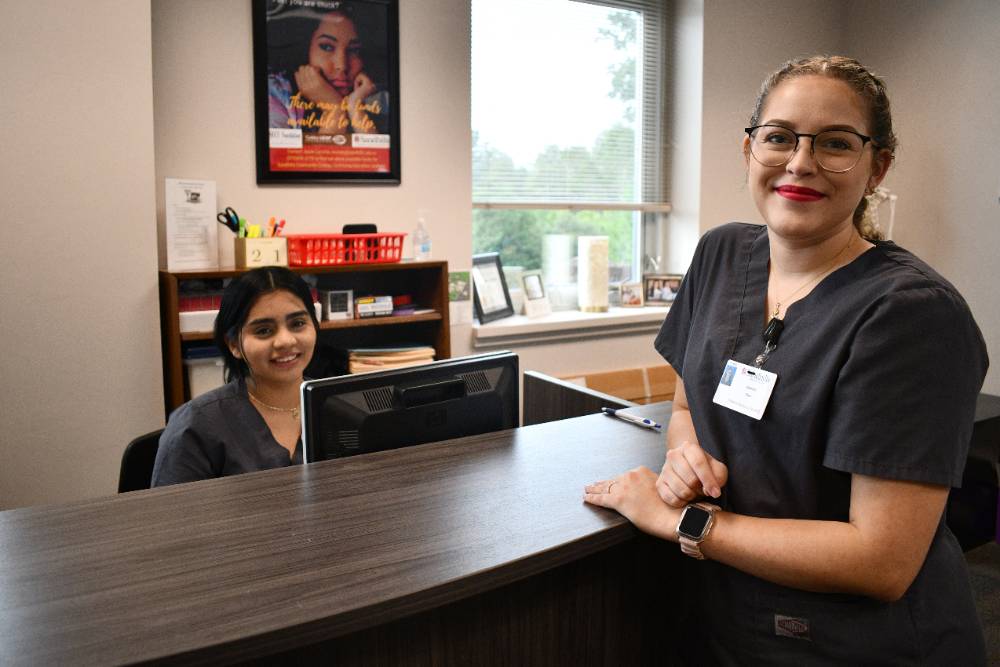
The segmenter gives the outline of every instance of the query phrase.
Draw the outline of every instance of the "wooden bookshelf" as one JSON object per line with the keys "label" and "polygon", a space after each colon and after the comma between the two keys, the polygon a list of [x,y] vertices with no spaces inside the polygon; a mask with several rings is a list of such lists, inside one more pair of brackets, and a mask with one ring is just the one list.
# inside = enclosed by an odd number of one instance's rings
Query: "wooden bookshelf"
{"label": "wooden bookshelf", "polygon": [[[437,359],[450,358],[450,339],[447,262],[432,261],[385,264],[363,264],[320,267],[290,267],[294,271],[308,277],[320,289],[354,290],[355,296],[368,294],[411,295],[419,308],[431,311],[410,315],[322,322],[317,350],[340,349],[411,343],[434,346]],[[213,271],[159,272],[161,327],[165,408],[166,415],[190,398],[183,360],[186,348],[192,345],[204,345],[212,340],[212,331],[180,332],[178,303],[187,283],[193,281],[221,285],[224,281],[242,274],[241,270],[228,269]]]}

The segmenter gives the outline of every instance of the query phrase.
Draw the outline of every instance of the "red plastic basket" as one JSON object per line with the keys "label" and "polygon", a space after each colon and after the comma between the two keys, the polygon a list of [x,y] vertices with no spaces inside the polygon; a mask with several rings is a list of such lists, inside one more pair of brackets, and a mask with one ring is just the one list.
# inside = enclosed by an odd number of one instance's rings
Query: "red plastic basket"
{"label": "red plastic basket", "polygon": [[391,263],[400,261],[405,233],[375,233],[371,234],[327,234],[287,235],[288,266],[302,267],[370,263]]}

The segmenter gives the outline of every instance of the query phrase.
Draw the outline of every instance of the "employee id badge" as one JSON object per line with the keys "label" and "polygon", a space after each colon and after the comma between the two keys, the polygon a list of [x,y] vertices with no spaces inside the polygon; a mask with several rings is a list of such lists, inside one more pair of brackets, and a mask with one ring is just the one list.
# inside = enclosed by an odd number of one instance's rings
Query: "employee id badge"
{"label": "employee id badge", "polygon": [[777,380],[775,373],[732,360],[728,360],[713,399],[714,403],[733,410],[757,420],[762,418]]}

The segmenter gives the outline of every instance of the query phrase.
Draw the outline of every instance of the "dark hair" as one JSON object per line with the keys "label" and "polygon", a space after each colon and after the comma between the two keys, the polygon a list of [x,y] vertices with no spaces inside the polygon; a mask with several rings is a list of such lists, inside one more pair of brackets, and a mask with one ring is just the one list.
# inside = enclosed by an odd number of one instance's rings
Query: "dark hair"
{"label": "dark hair", "polygon": [[[771,91],[786,79],[799,76],[814,75],[831,77],[845,82],[866,102],[869,110],[869,130],[875,150],[888,150],[890,157],[894,157],[897,146],[897,139],[893,130],[890,104],[884,82],[855,59],[843,56],[814,56],[807,58],[788,61],[764,80],[759,91],[750,120],[750,126],[757,125],[767,98]],[[870,240],[883,239],[882,233],[864,223],[864,214],[868,203],[866,197],[862,197],[854,212],[853,223],[863,237]]]}
{"label": "dark hair", "polygon": [[284,267],[261,267],[247,272],[230,282],[224,291],[221,301],[220,309],[215,321],[213,339],[222,354],[225,366],[225,378],[227,382],[235,378],[245,379],[249,372],[249,368],[245,361],[234,356],[229,348],[228,341],[239,341],[240,332],[247,320],[251,309],[261,296],[276,291],[283,290],[289,292],[301,300],[317,331],[320,327],[315,312],[311,290],[304,280],[297,274]]}
{"label": "dark hair", "polygon": [[387,8],[382,4],[347,0],[317,0],[315,6],[300,6],[293,2],[277,2],[267,10],[268,61],[271,72],[284,72],[294,86],[294,72],[302,65],[308,62],[309,47],[312,36],[324,18],[331,13],[339,13],[352,21],[361,42],[361,55],[365,72],[379,88],[386,88],[388,80]]}

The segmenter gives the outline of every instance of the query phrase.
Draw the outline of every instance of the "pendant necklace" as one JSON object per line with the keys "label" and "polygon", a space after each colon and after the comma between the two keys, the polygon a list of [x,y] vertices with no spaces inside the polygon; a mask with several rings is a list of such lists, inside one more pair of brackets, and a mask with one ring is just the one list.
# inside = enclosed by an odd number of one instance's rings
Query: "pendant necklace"
{"label": "pendant necklace", "polygon": [[276,412],[280,412],[291,413],[292,418],[296,420],[299,418],[300,406],[296,406],[292,408],[284,408],[270,405],[265,403],[248,391],[247,392],[250,399],[261,406]]}
{"label": "pendant necklace", "polygon": [[779,319],[782,301],[786,302],[795,296],[807,287],[816,282],[829,273],[842,255],[850,248],[856,235],[852,233],[847,243],[827,265],[819,273],[812,277],[792,292],[782,299],[777,300],[772,315],[772,319]]}
{"label": "pendant necklace", "polygon": [[762,334],[764,342],[764,349],[754,360],[754,364],[757,368],[761,368],[769,355],[775,349],[784,326],[784,322],[780,317],[782,301],[787,302],[807,287],[817,282],[831,271],[839,259],[851,246],[855,237],[853,231],[847,243],[837,254],[822,270],[785,297],[776,301],[772,316]]}

